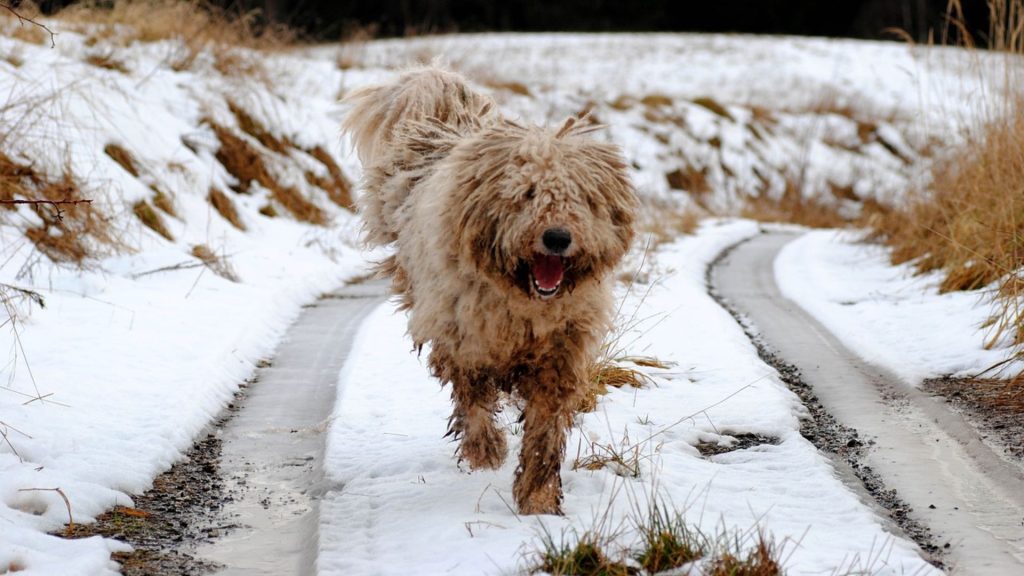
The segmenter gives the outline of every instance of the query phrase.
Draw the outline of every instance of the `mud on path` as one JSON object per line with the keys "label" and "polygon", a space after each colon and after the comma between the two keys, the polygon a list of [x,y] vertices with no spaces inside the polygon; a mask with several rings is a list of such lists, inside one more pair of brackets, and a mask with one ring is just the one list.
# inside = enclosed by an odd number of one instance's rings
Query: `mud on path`
{"label": "mud on path", "polygon": [[153,489],[134,497],[135,508],[116,508],[102,515],[95,524],[74,527],[71,538],[99,534],[125,541],[136,549],[132,553],[115,555],[127,576],[172,576],[214,574],[250,576],[315,573],[319,496],[325,489],[321,465],[326,431],[333,408],[338,376],[363,318],[385,298],[383,283],[351,284],[307,307],[285,335],[272,360],[261,363],[253,379],[242,385],[233,402],[179,463],[153,481]]}
{"label": "mud on path", "polygon": [[792,234],[766,233],[733,247],[708,269],[711,293],[740,320],[765,360],[778,369],[783,379],[807,406],[810,417],[802,423],[802,434],[833,459],[838,475],[870,505],[891,522],[890,530],[906,534],[920,546],[925,557],[957,574],[1015,575],[1024,573],[1024,472],[986,444],[978,431],[941,399],[909,386],[886,371],[862,361],[810,315],[781,295],[774,281],[774,258],[784,245],[794,238]]}

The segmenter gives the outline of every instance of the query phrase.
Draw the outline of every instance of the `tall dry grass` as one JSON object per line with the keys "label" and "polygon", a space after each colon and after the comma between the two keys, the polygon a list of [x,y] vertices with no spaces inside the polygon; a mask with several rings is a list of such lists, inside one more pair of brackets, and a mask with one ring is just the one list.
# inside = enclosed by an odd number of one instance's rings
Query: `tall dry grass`
{"label": "tall dry grass", "polygon": [[[980,104],[981,123],[964,127],[966,141],[945,160],[935,162],[929,188],[914,192],[905,205],[891,209],[877,209],[868,219],[873,236],[891,246],[893,263],[912,262],[919,272],[940,271],[943,275],[941,291],[970,290],[994,287],[996,310],[990,322],[986,345],[990,347],[1007,342],[1021,347],[1017,357],[1024,358],[1024,179],[1024,91],[1021,74],[1024,63],[1024,0],[988,0],[991,22],[987,48],[1002,55],[1001,65],[990,80],[992,100]],[[951,0],[949,7],[951,33],[946,35],[954,44],[969,50],[975,50],[975,41],[967,32],[960,0]],[[979,52],[978,65],[984,64]]]}
{"label": "tall dry grass", "polygon": [[64,22],[102,25],[107,31],[116,30],[118,37],[126,41],[152,42],[169,39],[179,39],[196,48],[219,44],[259,49],[278,48],[297,41],[296,32],[282,25],[266,23],[257,10],[247,11],[222,8],[204,0],[86,0],[69,5],[54,16]]}
{"label": "tall dry grass", "polygon": [[298,34],[287,26],[267,22],[258,10],[245,11],[220,7],[205,0],[86,0],[69,5],[53,16],[67,26],[83,25],[80,30],[87,35],[87,46],[101,43],[127,45],[135,42],[180,41],[175,50],[168,57],[169,64],[176,72],[191,69],[202,54],[207,53],[213,57],[213,65],[222,75],[253,77],[272,83],[271,75],[252,51],[278,50],[294,44],[299,40]]}

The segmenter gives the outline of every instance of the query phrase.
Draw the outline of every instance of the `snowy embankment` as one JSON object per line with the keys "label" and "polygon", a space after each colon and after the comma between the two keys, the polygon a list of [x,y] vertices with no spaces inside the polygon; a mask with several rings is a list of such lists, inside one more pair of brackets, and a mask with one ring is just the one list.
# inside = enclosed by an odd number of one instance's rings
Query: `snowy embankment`
{"label": "snowy embankment", "polygon": [[[509,115],[550,123],[589,107],[624,149],[643,199],[669,209],[739,210],[748,196],[814,195],[850,216],[864,200],[898,198],[933,145],[947,136],[942,113],[917,124],[920,111],[955,109],[971,95],[957,53],[888,44],[732,36],[610,35],[456,36],[256,53],[229,47],[195,52],[181,41],[136,42],[125,28],[88,29],[55,22],[56,48],[7,17],[0,33],[0,179],[0,199],[93,199],[91,212],[68,208],[62,221],[49,207],[0,208],[0,279],[3,301],[13,315],[0,332],[0,348],[8,354],[0,372],[0,569],[67,575],[112,572],[108,551],[122,547],[112,540],[65,541],[49,535],[69,519],[61,493],[69,497],[74,522],[87,522],[114,504],[125,504],[182,455],[276,343],[301,306],[362,267],[344,174],[357,175],[356,159],[338,157],[339,93],[393,75],[403,66],[440,57],[493,93]],[[624,442],[623,427],[643,446],[641,479],[623,484],[606,471],[567,473],[567,519],[545,519],[557,533],[564,525],[581,526],[618,481],[624,494],[656,481],[697,526],[765,527],[777,538],[796,537],[790,566],[799,571],[850,565],[917,567],[920,563],[903,541],[889,542],[867,510],[840,488],[823,459],[795,433],[799,406],[756,359],[736,325],[703,294],[703,265],[727,242],[753,232],[751,224],[732,224],[666,249],[658,258],[664,274],[642,310],[676,311],[626,350],[678,360],[678,375],[660,375],[659,386],[637,392],[613,391],[583,422],[587,438],[577,435],[571,447]],[[533,536],[538,520],[513,518],[502,503],[511,473],[458,475],[440,433],[448,401],[405,350],[402,319],[381,310],[367,326],[367,342],[388,341],[387,348],[367,345],[346,380],[387,379],[394,387],[345,384],[332,446],[333,475],[352,482],[324,505],[324,567],[367,565],[382,526],[409,520],[414,543],[439,531],[438,520],[415,515],[440,513],[451,540],[433,538],[422,547],[464,543],[455,558],[508,567],[518,543]],[[747,432],[772,436],[780,442],[706,459],[695,454],[694,443]],[[358,423],[378,427],[408,408],[415,435],[404,437],[356,430]],[[397,499],[355,500],[360,482]],[[348,463],[393,480],[390,485],[353,476]],[[37,306],[19,288],[41,294],[47,307]],[[337,515],[352,512],[369,524],[361,527]],[[828,547],[829,538],[852,543],[843,550]],[[619,497],[611,507],[619,515],[629,500]],[[355,541],[352,557],[338,550]],[[633,293],[625,309],[640,305]]]}
{"label": "snowy embankment", "polygon": [[[50,207],[0,207],[0,282],[7,314],[2,315],[0,379],[0,570],[65,576],[113,573],[110,551],[125,548],[112,539],[65,540],[47,534],[68,522],[85,523],[115,505],[131,505],[130,494],[142,492],[191,446],[275,345],[302,306],[361,270],[364,261],[355,246],[356,222],[350,211],[334,202],[346,184],[332,173],[339,149],[337,95],[341,72],[331,63],[278,55],[261,63],[274,81],[218,73],[212,53],[201,53],[190,67],[178,70],[170,57],[188,49],[174,41],[124,46],[110,31],[79,34],[51,23],[61,31],[55,49],[0,34],[0,91],[8,98],[0,109],[2,198],[93,199],[90,221],[69,206],[61,220]],[[64,176],[70,179],[70,195],[47,195],[45,183]],[[227,158],[227,154],[250,149],[265,162],[247,179],[254,160]],[[46,307],[33,303],[20,289],[38,292]],[[90,254],[80,263],[49,260],[74,260],[78,248]],[[283,144],[280,153],[267,149],[275,141]],[[88,62],[95,55],[106,55],[108,60]]]}
{"label": "snowy embankment", "polygon": [[[569,544],[588,531],[597,532],[612,553],[636,549],[638,534],[630,519],[642,518],[650,499],[661,499],[683,515],[687,524],[707,534],[738,533],[745,549],[754,545],[758,529],[776,540],[787,574],[817,574],[861,570],[876,574],[923,574],[938,572],[920,558],[912,544],[885,531],[876,515],[841,483],[829,461],[798,433],[802,405],[758,355],[740,326],[706,293],[705,268],[725,247],[759,232],[750,221],[707,221],[698,234],[661,248],[648,268],[649,283],[620,288],[626,331],[620,339],[633,351],[676,363],[671,370],[649,372],[653,381],[642,389],[614,389],[600,400],[596,411],[578,416],[562,467],[566,517],[519,517],[511,510],[511,487],[518,448],[517,410],[509,407],[501,416],[510,439],[510,457],[500,471],[467,473],[459,470],[452,456],[455,445],[443,437],[450,409],[449,392],[432,379],[404,336],[405,318],[389,305],[382,306],[366,321],[341,379],[340,393],[328,444],[326,467],[334,487],[322,503],[319,566],[322,574],[514,574],[536,564],[544,531]],[[715,455],[704,455],[736,444],[738,438],[755,438],[753,445]],[[614,452],[624,460],[587,467]]]}
{"label": "snowy embankment", "polygon": [[983,327],[995,310],[988,302],[988,292],[963,292],[937,293],[942,274],[917,275],[911,265],[891,266],[886,248],[858,242],[859,233],[827,231],[809,232],[786,246],[776,261],[776,280],[783,294],[799,304],[865,360],[886,368],[915,387],[926,378],[948,375],[971,376],[999,365],[1002,374],[1014,375],[1024,369],[1021,361],[1011,362],[1015,350],[1008,341],[989,343],[988,333]]}

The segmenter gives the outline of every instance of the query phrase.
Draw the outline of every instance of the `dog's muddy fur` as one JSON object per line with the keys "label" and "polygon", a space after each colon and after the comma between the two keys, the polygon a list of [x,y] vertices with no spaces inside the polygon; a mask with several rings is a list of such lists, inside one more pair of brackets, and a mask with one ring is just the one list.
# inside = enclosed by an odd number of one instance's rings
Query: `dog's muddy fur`
{"label": "dog's muddy fur", "polygon": [[571,118],[557,128],[526,126],[502,118],[491,99],[474,91],[460,76],[435,67],[408,71],[392,83],[361,89],[346,98],[351,107],[344,125],[364,166],[364,191],[360,203],[369,245],[394,247],[394,254],[380,265],[379,272],[392,279],[392,289],[409,315],[409,332],[417,348],[430,344],[429,365],[433,375],[452,386],[453,409],[449,432],[461,441],[457,455],[473,469],[494,469],[503,463],[507,449],[504,434],[494,422],[501,390],[523,399],[524,436],[514,487],[515,500],[521,513],[560,513],[561,494],[560,470],[566,437],[575,409],[587,386],[587,370],[613,320],[612,272],[631,245],[637,198],[618,148],[587,136],[597,128],[582,118]]}

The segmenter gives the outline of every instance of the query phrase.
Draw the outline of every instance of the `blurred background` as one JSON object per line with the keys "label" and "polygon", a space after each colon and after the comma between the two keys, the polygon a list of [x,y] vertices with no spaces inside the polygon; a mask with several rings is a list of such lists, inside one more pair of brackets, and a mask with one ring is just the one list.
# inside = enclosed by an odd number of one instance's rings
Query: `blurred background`
{"label": "blurred background", "polygon": [[[720,0],[716,1],[646,0],[642,3],[607,0],[571,0],[555,2],[532,0],[508,0],[497,2],[486,0],[302,0],[295,2],[280,0],[213,1],[226,8],[248,11],[257,10],[262,18],[299,29],[312,39],[331,40],[369,31],[376,36],[404,36],[431,33],[502,31],[657,31],[726,32],[847,37],[869,39],[906,39],[905,35],[893,33],[896,28],[917,42],[927,42],[931,31],[945,29],[948,0]],[[984,38],[988,29],[988,8],[985,0],[970,0],[962,3],[963,18],[976,38]],[[71,3],[67,0],[39,2],[43,12],[52,12]]]}

